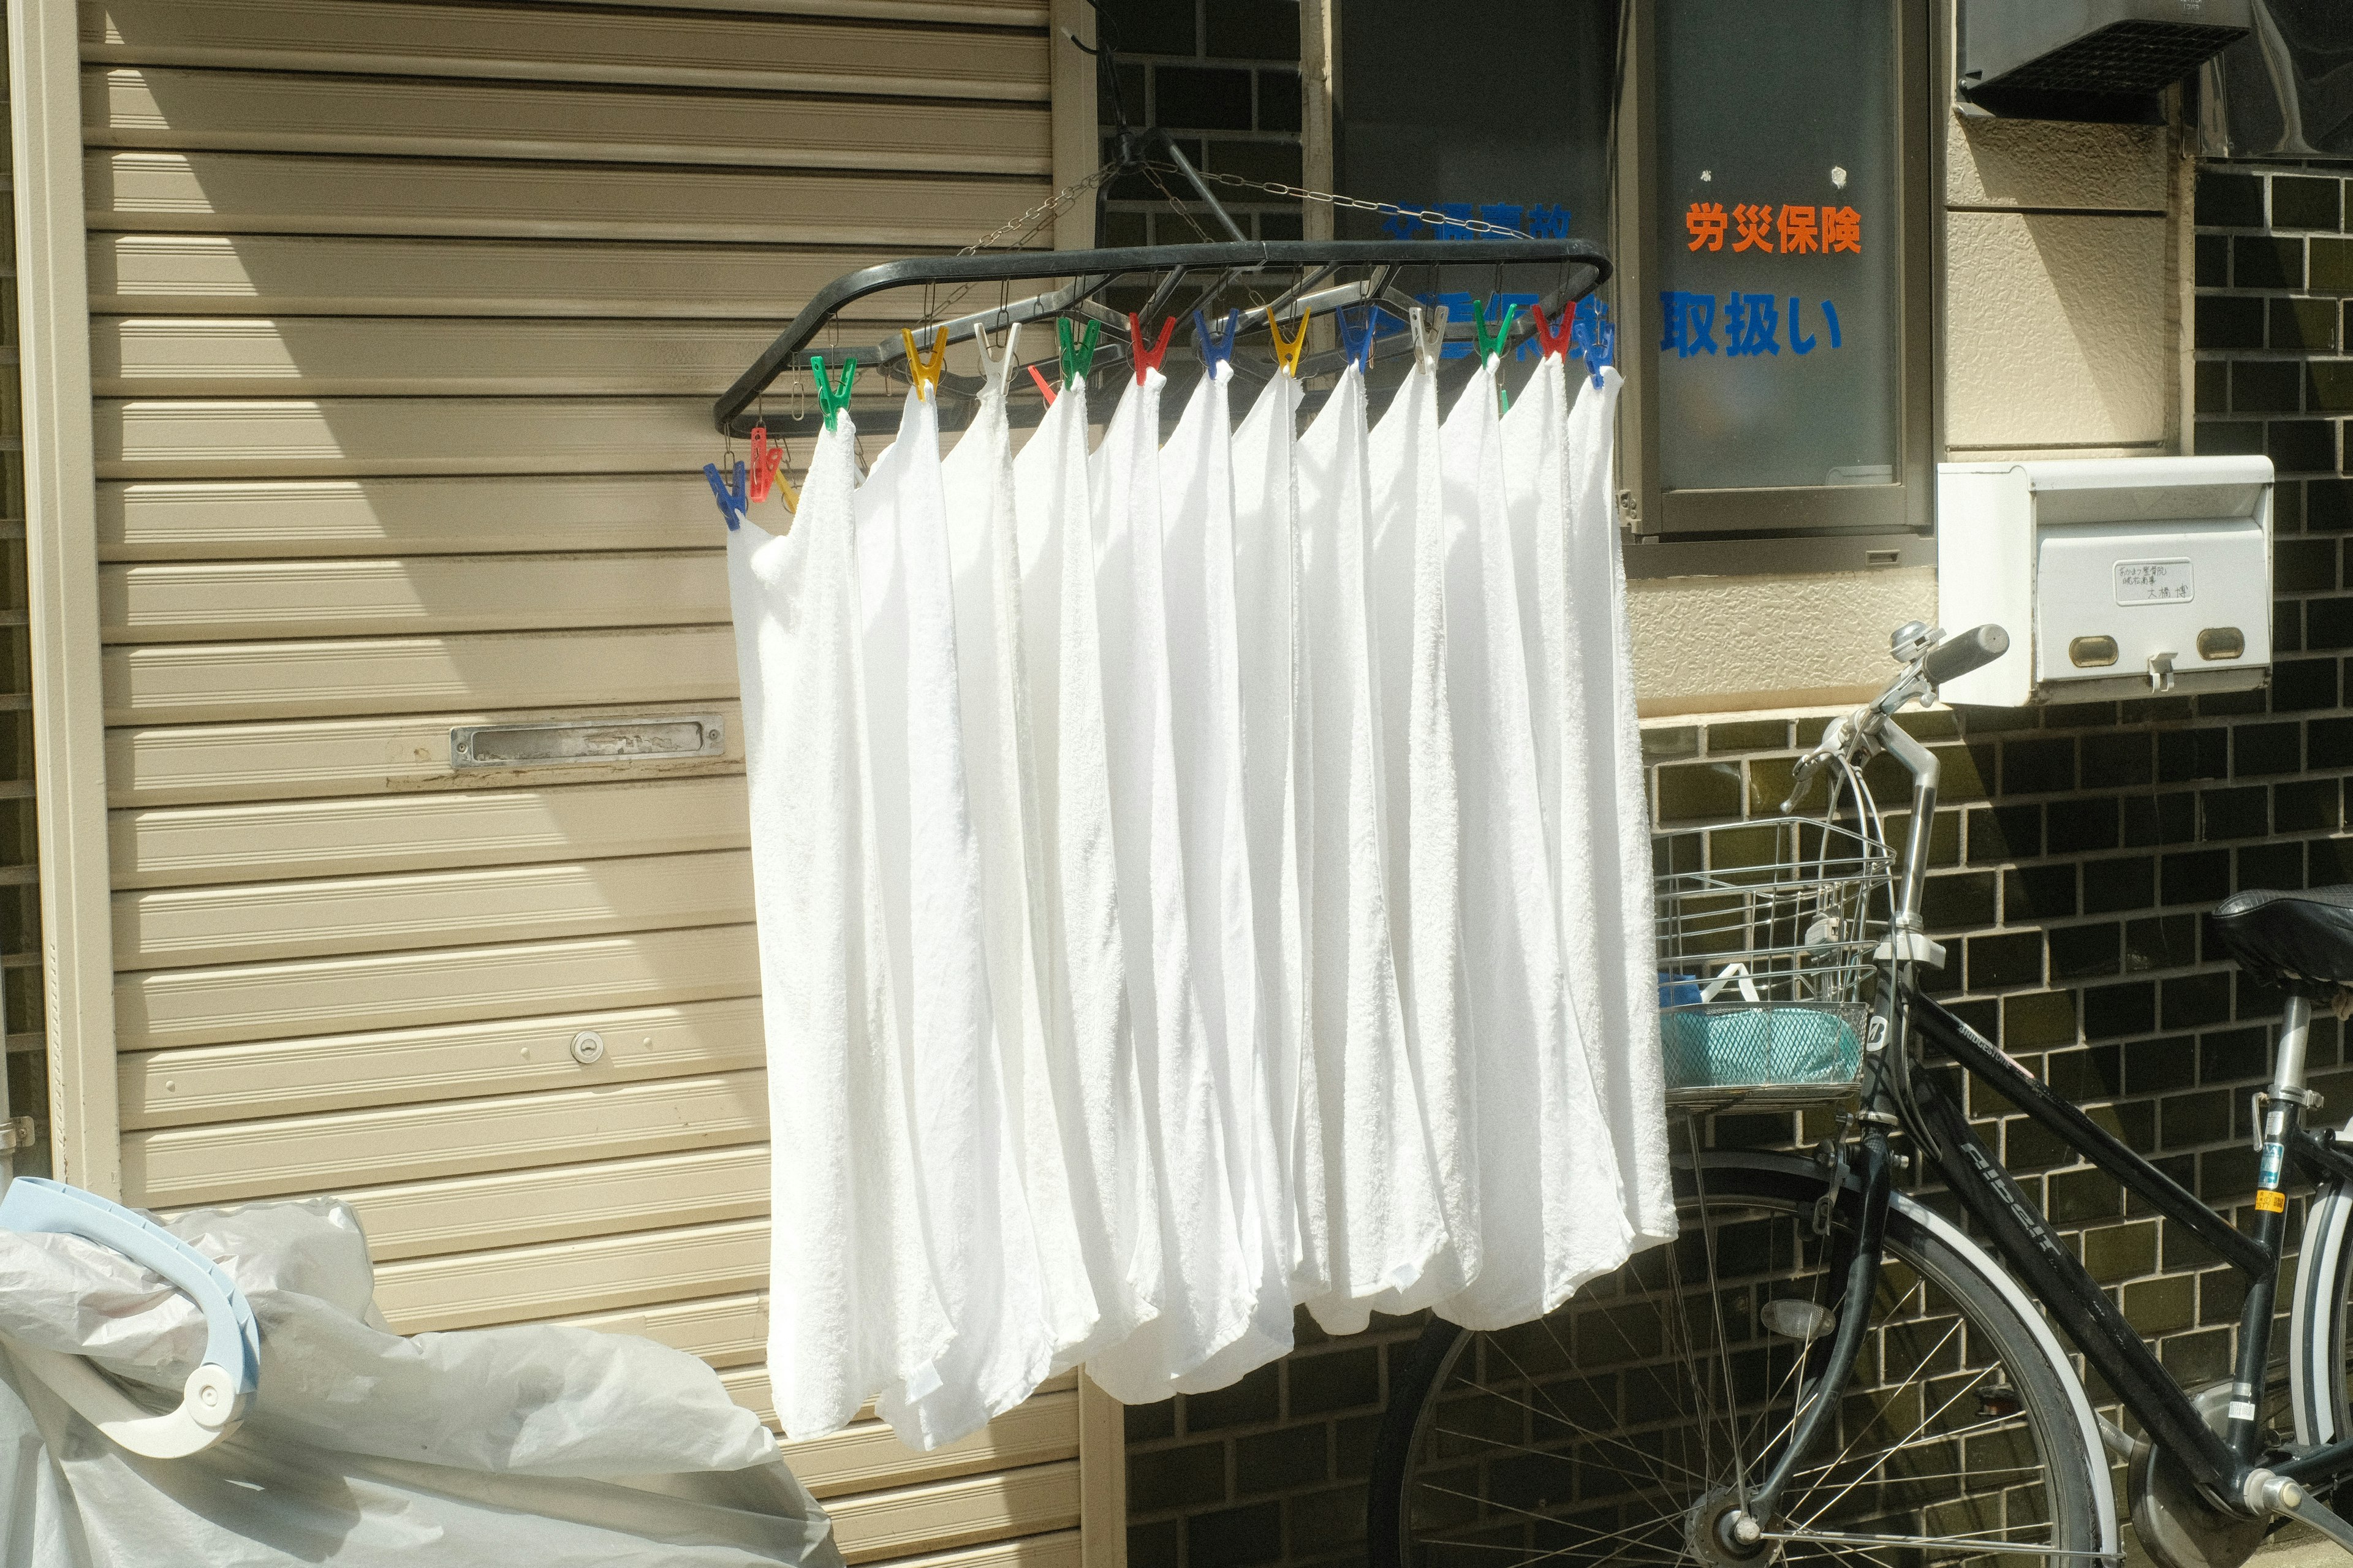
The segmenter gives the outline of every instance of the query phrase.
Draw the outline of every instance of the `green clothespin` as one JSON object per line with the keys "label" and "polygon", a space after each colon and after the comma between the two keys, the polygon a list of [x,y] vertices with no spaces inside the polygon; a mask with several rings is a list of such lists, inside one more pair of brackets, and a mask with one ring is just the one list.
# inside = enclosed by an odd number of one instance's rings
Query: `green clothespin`
{"label": "green clothespin", "polygon": [[1505,304],[1500,323],[1491,338],[1486,331],[1485,303],[1476,303],[1474,307],[1474,342],[1481,360],[1484,362],[1498,355],[1506,342],[1516,310],[1516,304]]}
{"label": "green clothespin", "polygon": [[858,364],[854,357],[845,362],[838,386],[832,384],[821,356],[811,355],[811,364],[818,402],[828,431],[837,429],[838,414],[849,405]]}
{"label": "green clothespin", "polygon": [[1058,317],[1056,321],[1064,387],[1088,377],[1096,350],[1102,322],[1092,319],[1088,321],[1082,338],[1074,345],[1071,323],[1068,318]]}

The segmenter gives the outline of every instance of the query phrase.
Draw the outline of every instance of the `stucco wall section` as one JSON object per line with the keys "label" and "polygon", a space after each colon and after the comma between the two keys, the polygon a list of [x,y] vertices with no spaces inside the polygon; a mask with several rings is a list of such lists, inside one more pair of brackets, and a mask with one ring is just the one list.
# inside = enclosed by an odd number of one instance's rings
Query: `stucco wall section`
{"label": "stucco wall section", "polygon": [[2059,208],[2162,212],[2167,207],[2167,129],[2162,126],[2095,124],[1979,118],[1953,114],[1947,118],[1946,203],[1952,207]]}
{"label": "stucco wall section", "polygon": [[1972,448],[2158,443],[2168,438],[2168,385],[2174,368],[2168,352],[2167,225],[2162,217],[1968,211],[1947,215],[1947,442],[1957,457]]}
{"label": "stucco wall section", "polygon": [[1907,620],[1933,621],[1937,600],[1933,568],[1893,568],[1875,571],[1772,577],[1677,577],[1639,580],[1628,584],[1638,695],[1644,715],[1724,710],[1833,701],[1883,687],[1894,669],[1887,652],[1889,632]]}

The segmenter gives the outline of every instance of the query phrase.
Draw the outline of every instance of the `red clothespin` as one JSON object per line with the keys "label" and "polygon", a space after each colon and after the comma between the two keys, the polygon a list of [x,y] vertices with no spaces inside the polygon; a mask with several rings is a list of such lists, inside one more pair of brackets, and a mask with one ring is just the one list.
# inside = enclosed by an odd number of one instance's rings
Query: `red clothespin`
{"label": "red clothespin", "polygon": [[1559,355],[1565,359],[1567,354],[1572,331],[1577,317],[1577,301],[1569,300],[1565,303],[1558,332],[1550,331],[1540,302],[1530,305],[1535,333],[1540,348],[1540,358]]}
{"label": "red clothespin", "polygon": [[748,471],[749,500],[755,502],[765,500],[774,477],[781,461],[781,451],[769,446],[765,424],[754,426],[751,433]]}
{"label": "red clothespin", "polygon": [[1142,385],[1147,372],[1159,368],[1169,347],[1175,325],[1174,317],[1166,318],[1155,346],[1147,352],[1138,316],[1131,311],[1129,315],[1132,349],[1138,385]]}
{"label": "red clothespin", "polygon": [[1043,375],[1038,364],[1033,363],[1025,367],[1037,385],[1048,406],[1051,406],[1055,401],[1056,395],[1055,391]]}

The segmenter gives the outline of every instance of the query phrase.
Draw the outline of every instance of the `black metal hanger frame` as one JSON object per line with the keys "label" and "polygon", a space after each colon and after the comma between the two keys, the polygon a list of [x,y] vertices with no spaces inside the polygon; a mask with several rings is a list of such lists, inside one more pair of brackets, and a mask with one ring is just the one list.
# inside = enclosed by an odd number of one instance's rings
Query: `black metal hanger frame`
{"label": "black metal hanger frame", "polygon": [[[1553,264],[1564,268],[1563,285],[1545,300],[1550,310],[1587,296],[1612,273],[1607,253],[1588,240],[1523,238],[1239,241],[1055,251],[1027,250],[904,258],[852,271],[828,283],[713,405],[714,426],[723,435],[746,436],[756,421],[746,414],[778,377],[809,364],[811,345],[849,306],[873,294],[898,289],[1068,279],[1068,283],[1048,292],[912,330],[919,347],[1057,316],[1092,318],[1118,330],[1106,335],[1103,352],[1115,363],[1126,353],[1127,316],[1103,305],[1097,297],[1123,279],[1157,277],[1152,298],[1138,315],[1155,323],[1189,273],[1216,278],[1191,305],[1223,314],[1212,302],[1241,280],[1277,272],[1296,277],[1276,298],[1242,312],[1247,322],[1288,321],[1305,310],[1325,311],[1377,303],[1399,321],[1419,302],[1395,287],[1396,274],[1403,268]],[[902,342],[889,340],[844,355],[887,373],[906,353]],[[1297,371],[1303,378],[1338,370],[1345,357],[1335,349],[1303,361]],[[976,378],[944,377],[950,391],[977,392]],[[1514,321],[1507,342],[1532,332],[1533,321]],[[1356,281],[1331,283],[1345,268],[1366,269]],[[1450,322],[1449,336],[1469,336],[1469,322]]]}

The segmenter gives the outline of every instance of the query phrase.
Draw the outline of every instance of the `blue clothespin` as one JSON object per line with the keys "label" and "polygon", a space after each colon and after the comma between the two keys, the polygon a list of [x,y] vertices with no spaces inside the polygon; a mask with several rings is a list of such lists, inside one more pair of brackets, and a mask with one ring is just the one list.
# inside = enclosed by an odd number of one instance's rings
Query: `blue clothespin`
{"label": "blue clothespin", "polygon": [[1218,366],[1229,363],[1241,316],[1240,309],[1229,309],[1221,334],[1209,331],[1204,313],[1197,309],[1193,313],[1193,328],[1196,345],[1206,372],[1213,375]]}
{"label": "blue clothespin", "polygon": [[1373,353],[1374,322],[1369,306],[1342,310],[1336,314],[1345,359],[1363,372],[1369,372]]}
{"label": "blue clothespin", "polygon": [[705,464],[702,470],[716,500],[722,517],[730,531],[737,531],[748,507],[747,484],[747,466],[744,460],[738,458],[734,465],[732,490],[716,464]]}
{"label": "blue clothespin", "polygon": [[1578,310],[1569,335],[1578,355],[1587,363],[1592,385],[1598,389],[1602,384],[1601,369],[1613,363],[1617,333],[1615,324],[1608,320],[1608,306],[1600,300],[1589,301],[1589,308]]}

